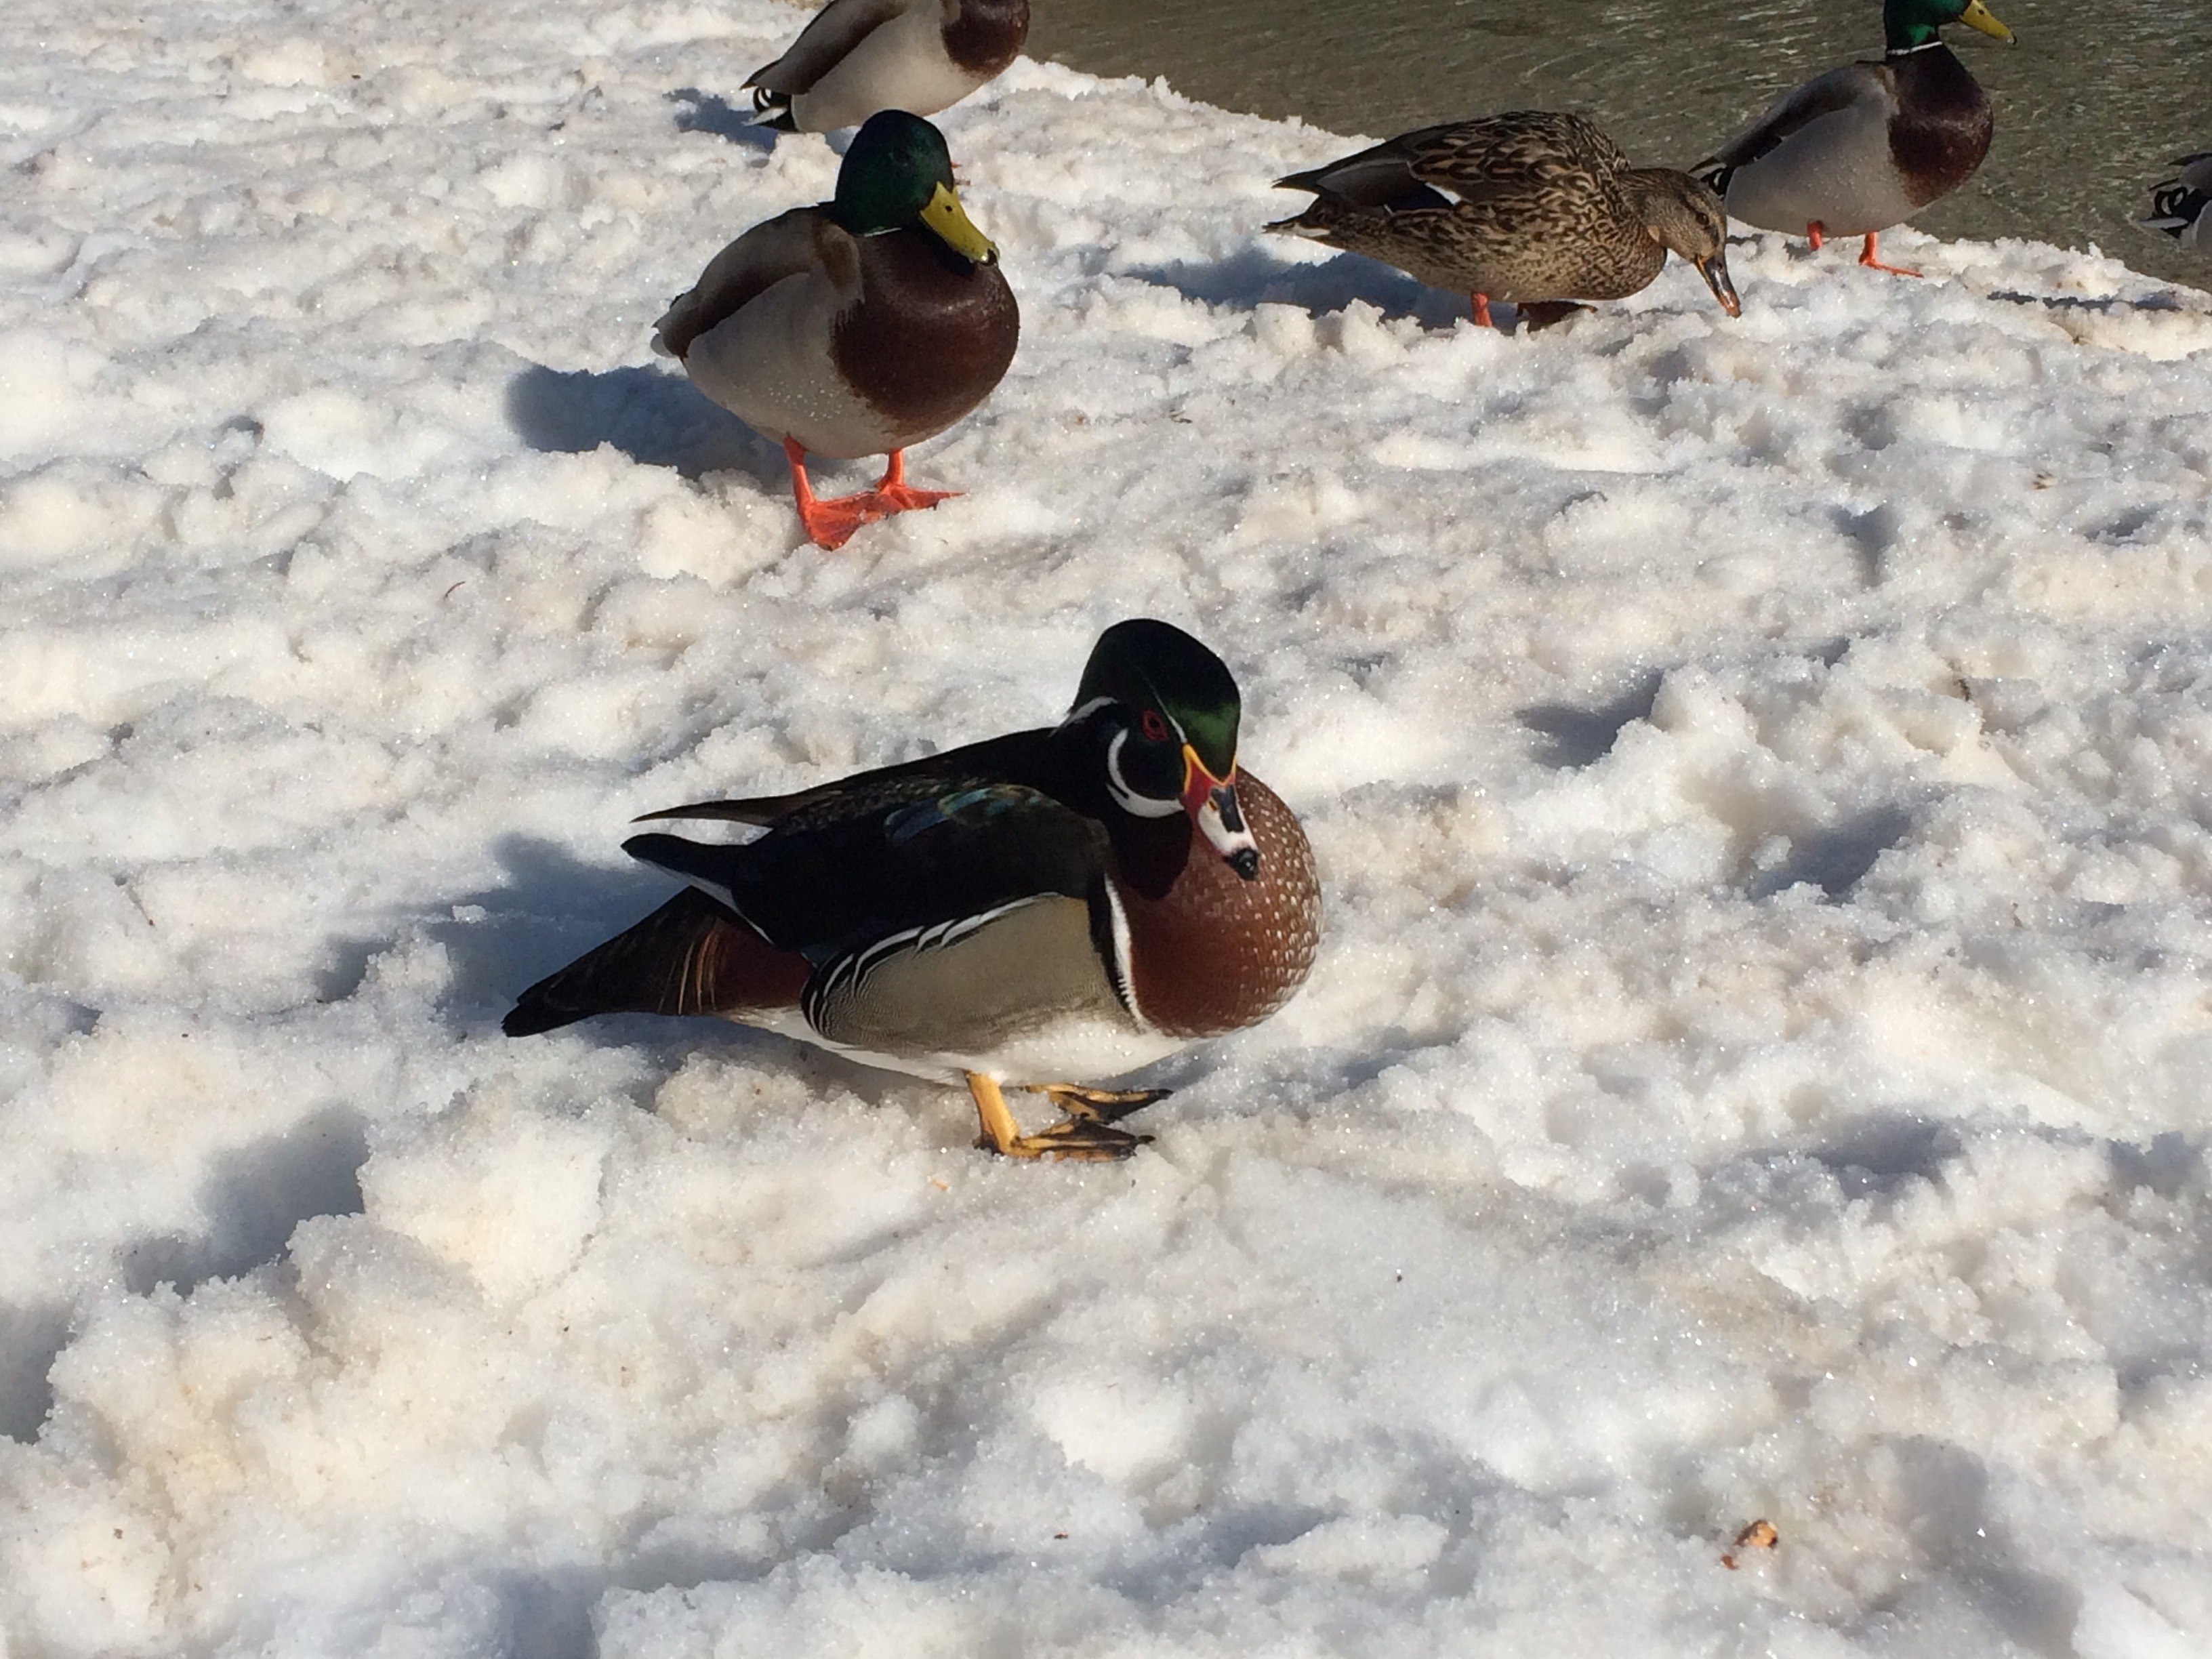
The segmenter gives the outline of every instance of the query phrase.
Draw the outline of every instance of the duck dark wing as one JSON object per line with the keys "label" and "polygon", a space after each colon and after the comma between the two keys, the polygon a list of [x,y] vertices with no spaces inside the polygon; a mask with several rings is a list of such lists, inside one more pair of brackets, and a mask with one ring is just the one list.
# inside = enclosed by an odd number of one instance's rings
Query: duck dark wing
{"label": "duck dark wing", "polygon": [[1838,67],[1800,85],[1712,155],[1691,168],[1692,174],[1724,197],[1733,172],[1776,149],[1794,134],[1817,119],[1849,107],[1871,93],[1887,93],[1890,72],[1884,64],[1863,62]]}
{"label": "duck dark wing", "polygon": [[786,98],[806,92],[869,35],[901,12],[904,0],[831,0],[809,22],[792,46],[781,58],[755,71],[744,84]]}
{"label": "duck dark wing", "polygon": [[811,969],[804,957],[773,947],[725,906],[696,888],[687,888],[646,919],[526,990],[502,1023],[509,1036],[533,1035],[600,1013],[723,1014],[745,1010],[795,1006]]}
{"label": "duck dark wing", "polygon": [[1045,777],[1047,741],[1052,729],[1038,728],[951,749],[924,758],[854,774],[811,789],[775,796],[708,801],[647,813],[634,821],[716,820],[796,830],[817,828],[848,818],[872,817],[892,807],[998,782],[1040,785]]}
{"label": "duck dark wing", "polygon": [[743,845],[709,845],[659,833],[635,837],[624,844],[631,855],[684,877],[725,902],[771,944],[819,964],[905,931],[964,921],[1024,899],[1053,894],[1087,901],[1107,863],[1104,827],[1026,785],[994,781],[901,799],[864,813],[841,801],[836,815],[813,818],[804,808],[787,812],[763,837]]}
{"label": "duck dark wing", "polygon": [[1284,177],[1275,182],[1279,188],[1300,189],[1353,206],[1400,211],[1425,207],[1449,207],[1449,199],[1424,185],[1413,174],[1411,160],[1396,139],[1309,171]]}
{"label": "duck dark wing", "polygon": [[818,271],[843,289],[858,281],[858,260],[852,239],[817,206],[788,210],[746,231],[713,258],[692,289],[675,299],[656,325],[654,348],[682,361],[692,343],[775,283],[792,275]]}

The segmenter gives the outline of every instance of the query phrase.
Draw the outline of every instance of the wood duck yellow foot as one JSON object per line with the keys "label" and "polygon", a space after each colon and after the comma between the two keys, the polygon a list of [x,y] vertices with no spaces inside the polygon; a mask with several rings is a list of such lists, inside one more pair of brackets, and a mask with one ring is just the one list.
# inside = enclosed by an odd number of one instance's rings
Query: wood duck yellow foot
{"label": "wood duck yellow foot", "polygon": [[837,550],[860,527],[902,512],[930,507],[960,493],[918,489],[904,483],[902,451],[892,451],[885,474],[872,489],[842,497],[825,499],[815,495],[805,471],[804,447],[787,438],[784,446],[792,472],[794,501],[809,539],[825,550]]}
{"label": "wood duck yellow foot", "polygon": [[1109,1115],[1121,1116],[1165,1095],[1165,1091],[1109,1091],[1088,1090],[1073,1085],[1024,1085],[1027,1091],[1048,1094],[1068,1113],[1061,1121],[1035,1134],[1023,1135],[1006,1103],[1000,1084],[980,1073],[968,1073],[967,1083],[977,1109],[981,1129],[976,1146],[1003,1156],[1028,1158],[1052,1158],[1090,1161],[1111,1161],[1125,1158],[1154,1138],[1113,1128]]}
{"label": "wood duck yellow foot", "polygon": [[1024,1091],[1046,1095],[1070,1117],[1107,1123],[1115,1122],[1145,1107],[1169,1097],[1173,1091],[1166,1089],[1109,1091],[1068,1084],[1021,1085]]}
{"label": "wood duck yellow foot", "polygon": [[1879,233],[1870,233],[1865,237],[1862,253],[1857,263],[1868,268],[1904,276],[1922,277],[1924,273],[1916,269],[1896,266],[1881,261],[1877,256],[1877,240]]}

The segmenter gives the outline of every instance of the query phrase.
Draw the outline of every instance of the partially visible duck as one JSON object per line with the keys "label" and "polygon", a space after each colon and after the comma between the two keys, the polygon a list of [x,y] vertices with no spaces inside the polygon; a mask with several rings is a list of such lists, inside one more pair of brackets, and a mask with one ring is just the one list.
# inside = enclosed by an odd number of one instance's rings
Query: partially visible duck
{"label": "partially visible duck", "polygon": [[1302,213],[1267,228],[1309,237],[1395,265],[1428,285],[1469,294],[1476,322],[1490,326],[1489,301],[1510,301],[1540,319],[1577,308],[1571,301],[1624,298],[1644,289],[1659,275],[1669,248],[1692,263],[1730,316],[1741,312],[1725,263],[1725,217],[1718,196],[1689,176],[1668,168],[1636,168],[1607,136],[1589,121],[1574,114],[1528,111],[1434,126],[1408,133],[1318,168],[1278,179],[1278,187],[1310,191],[1316,198]]}
{"label": "partially visible duck", "polygon": [[1940,38],[1941,27],[1958,22],[2008,44],[2014,37],[1981,0],[1885,0],[1886,57],[1836,68],[1796,88],[1696,170],[1724,197],[1730,216],[1764,229],[1804,234],[1816,250],[1826,236],[1864,236],[1860,264],[1899,275],[1922,274],[1879,260],[1877,236],[1962,185],[1979,167],[1990,144],[1994,121],[1984,90]]}
{"label": "partially visible duck", "polygon": [[[968,218],[957,194],[944,138],[926,119],[890,110],[869,117],[844,156],[832,202],[791,210],[747,231],[710,261],[696,286],[675,301],[656,326],[655,348],[679,359],[700,390],[786,448],[799,512],[809,538],[827,550],[839,546],[862,524],[949,497],[905,484],[902,449],[944,430],[980,405],[1006,372],[1018,340],[1018,313],[991,243]],[[828,501],[815,497],[804,465],[807,453],[847,459],[885,453],[888,469],[874,489]]]}
{"label": "partially visible duck", "polygon": [[1012,63],[1025,42],[1030,20],[1028,0],[829,0],[781,57],[754,72],[747,82],[763,124],[786,131],[822,132],[860,124],[879,110],[896,109],[926,117],[950,106],[995,77]]}
{"label": "partially visible duck", "polygon": [[[1058,726],[1018,732],[778,797],[708,802],[647,816],[734,820],[767,831],[744,845],[700,843],[660,833],[633,837],[624,850],[692,884],[649,917],[524,992],[503,1024],[509,1036],[532,1035],[599,1013],[715,1014],[813,1042],[867,1063],[969,1088],[986,1147],[1009,1157],[1127,1157],[1143,1139],[1112,1124],[1161,1093],[1089,1086],[1152,1062],[1193,1042],[1252,1025],[1280,1007],[1304,982],[1317,949],[1321,897],[1308,842],[1291,810],[1238,763],[1241,703],[1231,672],[1208,647],[1169,623],[1137,618],[1109,627],[1094,645],[1069,714]],[[1054,1127],[1023,1133],[1004,1098],[1008,1085],[1046,1095],[1066,1114]]]}
{"label": "partially visible duck", "polygon": [[2151,216],[2138,222],[2147,227],[2168,232],[2186,249],[2212,248],[2212,150],[2177,158],[2174,164],[2179,170],[2176,176],[2160,183],[2154,189]]}

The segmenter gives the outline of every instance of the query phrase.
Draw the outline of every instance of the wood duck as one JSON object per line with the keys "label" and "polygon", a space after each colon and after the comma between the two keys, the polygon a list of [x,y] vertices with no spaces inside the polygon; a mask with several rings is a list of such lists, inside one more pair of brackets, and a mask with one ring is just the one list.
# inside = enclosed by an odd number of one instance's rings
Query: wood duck
{"label": "wood duck", "polygon": [[935,114],[976,90],[1009,67],[1025,43],[1030,21],[1028,0],[828,0],[783,55],[748,78],[761,124],[784,131],[823,132],[861,123],[878,111],[898,108],[919,116]]}
{"label": "wood duck", "polygon": [[1961,185],[1979,167],[1990,144],[1994,120],[1981,87],[1940,38],[1941,27],[1958,22],[2008,44],[2014,37],[1981,0],[1885,0],[1886,58],[1836,68],[1796,88],[1695,170],[1723,195],[1731,217],[1768,230],[1804,233],[1815,250],[1827,235],[1865,237],[1859,264],[1906,276],[1922,273],[1879,260],[1877,235]]}
{"label": "wood duck", "polygon": [[[902,449],[945,429],[980,405],[1006,374],[1018,340],[1018,312],[991,242],[972,224],[957,198],[945,139],[927,121],[900,111],[883,111],[867,118],[842,160],[832,202],[789,211],[749,230],[714,257],[693,288],[674,301],[656,325],[655,349],[679,359],[699,390],[785,447],[801,521],[817,545],[834,550],[865,523],[950,498],[905,483]],[[872,490],[826,501],[815,497],[804,464],[808,452],[846,459],[885,453],[888,470]]]}
{"label": "wood duck", "polygon": [[[1252,1025],[1282,1006],[1308,975],[1318,943],[1320,895],[1309,843],[1289,807],[1237,763],[1240,696],[1227,667],[1208,647],[1167,623],[1134,618],[1111,626],[1097,641],[1064,720],[777,797],[704,802],[647,817],[734,820],[767,831],[744,845],[700,843],[663,833],[634,836],[624,850],[692,884],[647,918],[524,992],[503,1024],[509,1036],[532,1035],[605,1012],[718,1015],[817,1043],[867,1063],[970,1089],[984,1146],[1007,1157],[1125,1158],[1146,1139],[1113,1124],[1165,1091],[1103,1091],[1065,1079],[1117,1077],[1201,1039]],[[1025,1135],[1006,1106],[1002,1084],[1048,1095],[1066,1115],[1056,1126]]]}
{"label": "wood duck", "polygon": [[1312,191],[1316,199],[1298,216],[1267,226],[1395,264],[1427,285],[1469,294],[1477,325],[1491,326],[1490,301],[1513,301],[1535,326],[1583,308],[1577,301],[1626,298],[1657,278],[1670,249],[1693,264],[1728,314],[1741,314],[1725,261],[1726,216],[1718,197],[1705,185],[1672,168],[1638,168],[1596,125],[1573,113],[1522,111],[1418,130],[1321,167],[1279,179],[1278,187]]}

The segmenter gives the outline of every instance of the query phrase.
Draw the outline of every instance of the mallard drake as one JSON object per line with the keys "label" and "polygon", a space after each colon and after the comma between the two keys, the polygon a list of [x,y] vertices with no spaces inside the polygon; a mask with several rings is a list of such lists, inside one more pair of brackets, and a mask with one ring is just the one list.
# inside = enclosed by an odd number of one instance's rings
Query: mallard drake
{"label": "mallard drake", "polygon": [[[861,524],[949,498],[950,493],[916,489],[905,483],[902,449],[945,429],[978,406],[1001,380],[1016,350],[1019,317],[993,244],[970,222],[957,198],[944,138],[928,122],[902,112],[881,111],[866,120],[842,162],[833,201],[790,211],[750,229],[713,258],[694,288],[673,301],[656,326],[655,349],[678,358],[700,391],[786,448],[799,512],[810,538],[826,550],[840,546]],[[808,452],[842,459],[887,453],[888,470],[872,490],[828,501],[814,496],[804,465]]]}
{"label": "mallard drake", "polygon": [[2174,164],[2179,170],[2176,176],[2160,183],[2154,189],[2151,215],[2138,222],[2147,227],[2167,232],[2187,248],[2212,247],[2212,150],[2177,158]]}
{"label": "mallard drake", "polygon": [[[510,1036],[535,1034],[598,1013],[714,1014],[808,1041],[866,1063],[969,1088],[988,1148],[1012,1157],[1122,1158],[1144,1139],[1111,1126],[1162,1091],[1105,1091],[1061,1079],[1115,1076],[1268,1017],[1297,990],[1316,957],[1321,901],[1310,848],[1291,811],[1237,761],[1241,699],[1229,669],[1206,646],[1167,623],[1138,618],[1113,625],[1097,641],[1064,720],[779,797],[696,803],[647,817],[735,820],[767,831],[745,845],[702,844],[662,833],[633,837],[624,850],[692,884],[650,916],[524,992],[503,1024]],[[1067,1115],[1035,1135],[1020,1132],[1003,1097],[1007,1085],[1049,1096]]]}
{"label": "mallard drake", "polygon": [[1979,167],[1990,143],[1993,118],[1984,90],[1940,38],[1940,27],[1958,21],[2007,44],[2014,37],[1980,0],[1885,0],[1885,59],[1842,65],[1799,86],[1695,170],[1723,195],[1730,216],[1764,229],[1804,234],[1817,251],[1826,236],[1864,236],[1860,264],[1899,275],[1922,274],[1878,259],[1877,235],[1957,188]]}
{"label": "mallard drake", "polygon": [[1510,301],[1540,318],[1577,307],[1557,302],[1621,298],[1640,291],[1658,276],[1669,248],[1692,262],[1729,315],[1741,311],[1725,264],[1725,219],[1718,197],[1686,174],[1665,168],[1638,168],[1595,124],[1573,114],[1528,111],[1439,125],[1410,132],[1318,168],[1278,179],[1278,187],[1312,191],[1316,198],[1298,216],[1267,226],[1389,263],[1431,286],[1469,293],[1476,322],[1490,326],[1489,301]]}
{"label": "mallard drake", "polygon": [[1009,67],[1025,43],[1030,20],[1028,0],[828,0],[784,54],[748,78],[763,124],[786,131],[823,132],[861,123],[878,111],[897,108],[919,116],[935,114],[975,91]]}

